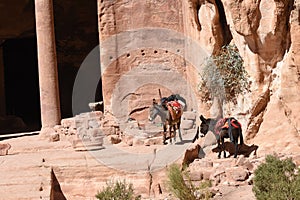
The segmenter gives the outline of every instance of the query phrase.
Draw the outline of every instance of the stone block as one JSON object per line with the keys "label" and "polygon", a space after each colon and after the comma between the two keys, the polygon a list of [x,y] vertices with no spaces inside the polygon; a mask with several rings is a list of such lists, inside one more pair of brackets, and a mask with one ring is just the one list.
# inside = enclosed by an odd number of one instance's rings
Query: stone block
{"label": "stone block", "polygon": [[98,118],[96,119],[100,120],[104,117],[103,112],[99,111],[92,111],[94,112],[89,112],[89,118]]}
{"label": "stone block", "polygon": [[91,145],[95,143],[97,145],[101,145],[102,147],[103,143],[103,138],[105,137],[101,136],[97,136],[99,137],[95,137],[91,138],[91,144],[90,142]]}
{"label": "stone block", "polygon": [[99,119],[95,118],[91,118],[89,119],[88,120],[88,127],[91,128],[100,128],[101,126],[101,121]]}
{"label": "stone block", "polygon": [[65,134],[65,130],[62,125],[58,125],[54,126],[54,129],[56,133],[61,134]]}
{"label": "stone block", "polygon": [[210,131],[209,131],[204,138],[203,145],[201,145],[203,148],[208,146],[215,145],[217,143],[216,136]]}
{"label": "stone block", "polygon": [[190,175],[191,182],[192,181],[199,181],[203,180],[203,172],[199,171],[194,171],[190,172],[189,176]]}
{"label": "stone block", "polygon": [[251,163],[248,159],[247,161],[243,163],[243,168],[249,171],[250,172],[254,172],[254,167],[255,167],[253,163]]}
{"label": "stone block", "polygon": [[163,145],[163,141],[162,136],[158,136],[160,137],[155,137],[144,140],[144,144],[145,146],[158,145]]}
{"label": "stone block", "polygon": [[1,144],[0,145],[0,156],[4,156],[8,154],[8,151],[11,147],[12,146],[8,143],[3,143]]}
{"label": "stone block", "polygon": [[76,128],[76,126],[75,119],[73,118],[66,118],[61,120],[61,125],[65,128]]}
{"label": "stone block", "polygon": [[55,124],[54,129],[56,132],[60,131],[61,128],[62,130],[63,126],[61,125],[56,125]]}
{"label": "stone block", "polygon": [[56,142],[60,140],[60,136],[59,133],[54,132],[56,133],[51,133],[50,136],[49,140],[51,141],[49,142]]}
{"label": "stone block", "polygon": [[132,146],[133,144],[133,136],[131,135],[124,135],[124,137],[122,139],[123,142],[129,146]]}
{"label": "stone block", "polygon": [[86,140],[76,139],[74,138],[72,141],[72,146],[75,150],[76,151],[81,151],[96,150],[103,149],[103,137],[99,137],[97,138],[93,138],[92,140],[84,139]]}
{"label": "stone block", "polygon": [[137,137],[133,138],[133,146],[139,146],[144,144],[144,141],[140,138],[135,138]]}
{"label": "stone block", "polygon": [[107,135],[115,135],[116,133],[116,131],[114,127],[108,126],[107,127],[103,127],[101,128],[104,134]]}
{"label": "stone block", "polygon": [[225,170],[223,169],[215,169],[217,170],[213,173],[215,174],[212,174],[213,179],[214,178],[223,174],[225,174]]}
{"label": "stone block", "polygon": [[190,135],[194,137],[197,131],[195,128],[195,123],[192,129],[184,130],[183,133],[184,134]]}
{"label": "stone block", "polygon": [[82,129],[78,129],[78,130],[74,128],[71,128],[66,131],[68,131],[67,134],[70,135],[76,135],[80,132],[78,131]]}
{"label": "stone block", "polygon": [[68,136],[64,134],[59,134],[59,137],[60,141],[69,141],[69,136]]}
{"label": "stone block", "polygon": [[120,135],[109,135],[108,137],[108,141],[112,144],[117,144],[121,142],[122,141],[120,137],[118,136]]}
{"label": "stone block", "polygon": [[214,161],[213,166],[217,168],[227,168],[234,167],[235,165],[235,160],[229,159],[230,158],[225,158],[223,159],[219,159]]}
{"label": "stone block", "polygon": [[238,166],[242,166],[246,161],[246,159],[244,155],[240,155],[236,161],[236,165]]}
{"label": "stone block", "polygon": [[214,173],[212,173],[210,179],[213,183],[214,186],[217,186],[218,185],[223,181],[227,179],[225,171],[221,169],[215,169]]}
{"label": "stone block", "polygon": [[83,128],[88,129],[89,128],[88,119],[86,118],[82,118],[76,117],[75,122],[75,128],[79,129],[77,128]]}
{"label": "stone block", "polygon": [[104,136],[102,129],[98,128],[93,128],[95,129],[88,129],[87,131],[87,135],[89,135],[91,137],[95,137]]}
{"label": "stone block", "polygon": [[[73,135],[77,135],[78,137],[79,138],[83,138],[89,134],[87,132],[88,130],[84,128],[78,128],[77,131],[77,133]],[[74,134],[70,134],[68,135],[72,135]]]}
{"label": "stone block", "polygon": [[215,173],[215,170],[212,168],[203,168],[202,170],[203,176],[203,180],[210,180],[211,175]]}
{"label": "stone block", "polygon": [[247,170],[243,169],[245,168],[239,167],[234,167],[230,168],[227,168],[226,171],[226,176],[228,177],[228,181],[243,181],[247,180],[249,175],[247,171]]}
{"label": "stone block", "polygon": [[182,120],[181,124],[181,128],[184,130],[192,129],[194,126],[194,121],[192,120]]}
{"label": "stone block", "polygon": [[191,120],[195,121],[197,116],[198,115],[194,112],[183,112],[182,117],[183,120]]}
{"label": "stone block", "polygon": [[213,167],[213,162],[210,160],[202,159],[198,159],[194,161],[194,165],[201,168],[206,167],[204,168],[209,167]]}

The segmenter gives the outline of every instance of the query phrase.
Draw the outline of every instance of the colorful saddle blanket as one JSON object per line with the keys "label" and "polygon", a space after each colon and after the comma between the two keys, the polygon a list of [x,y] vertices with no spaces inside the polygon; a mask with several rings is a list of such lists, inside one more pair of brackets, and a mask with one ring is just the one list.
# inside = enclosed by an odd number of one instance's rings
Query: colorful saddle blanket
{"label": "colorful saddle blanket", "polygon": [[171,101],[167,103],[167,107],[171,115],[171,118],[174,120],[180,119],[180,117],[182,114],[182,108],[181,104],[177,101]]}
{"label": "colorful saddle blanket", "polygon": [[222,118],[218,120],[215,126],[215,133],[218,134],[219,134],[222,129],[228,129],[229,127],[229,121],[231,125],[231,126],[235,128],[241,128],[241,126],[240,122],[239,122],[234,118]]}
{"label": "colorful saddle blanket", "polygon": [[181,110],[181,104],[177,101],[172,101],[168,102],[168,106],[169,104],[173,109],[173,110],[177,111]]}

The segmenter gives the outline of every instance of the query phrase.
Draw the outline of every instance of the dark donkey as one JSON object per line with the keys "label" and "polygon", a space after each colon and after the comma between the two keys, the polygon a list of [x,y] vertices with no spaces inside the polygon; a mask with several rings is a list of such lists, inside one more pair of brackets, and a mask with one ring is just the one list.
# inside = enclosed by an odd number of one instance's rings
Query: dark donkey
{"label": "dark donkey", "polygon": [[243,143],[243,138],[241,125],[236,119],[231,117],[229,118],[224,118],[216,119],[210,118],[206,119],[201,114],[200,118],[201,122],[200,128],[200,132],[205,135],[206,135],[208,131],[212,131],[215,135],[217,139],[218,145],[218,146],[221,150],[219,151],[218,158],[220,158],[222,150],[223,150],[224,154],[224,158],[226,158],[226,155],[224,141],[225,138],[230,138],[230,141],[234,144],[235,148],[234,158],[238,157],[237,156],[238,150],[238,138],[240,141],[241,146]]}
{"label": "dark donkey", "polygon": [[[176,143],[176,129],[178,130],[179,134],[180,141],[182,141],[182,138],[180,128],[181,119],[182,113],[182,109],[178,112],[174,111],[176,110],[171,110],[171,111],[163,107],[163,105],[159,104],[153,98],[153,105],[154,106],[150,107],[149,120],[152,121],[158,116],[160,116],[162,124],[163,124],[163,132],[164,130],[163,137],[163,143],[166,144],[166,136],[167,126],[169,126],[169,132],[170,142],[172,143],[171,129],[173,128],[174,136],[174,140]],[[173,112],[174,120],[172,117],[170,112]]]}

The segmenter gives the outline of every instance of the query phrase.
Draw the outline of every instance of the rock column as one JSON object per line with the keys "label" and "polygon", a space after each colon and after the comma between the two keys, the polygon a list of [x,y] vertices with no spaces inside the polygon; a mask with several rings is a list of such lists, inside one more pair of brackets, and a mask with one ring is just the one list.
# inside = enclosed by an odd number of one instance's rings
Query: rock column
{"label": "rock column", "polygon": [[0,45],[0,116],[2,116],[6,115],[6,111],[5,98],[5,93],[4,76],[4,71],[3,54],[3,49]]}
{"label": "rock column", "polygon": [[55,37],[54,30],[53,4],[52,0],[35,0],[36,29],[37,38],[39,74],[40,99],[41,109],[41,113],[42,127],[40,135],[48,137],[50,134],[55,132],[53,128],[56,125],[60,123],[61,116],[60,111],[59,93],[58,84],[57,62],[56,57]]}

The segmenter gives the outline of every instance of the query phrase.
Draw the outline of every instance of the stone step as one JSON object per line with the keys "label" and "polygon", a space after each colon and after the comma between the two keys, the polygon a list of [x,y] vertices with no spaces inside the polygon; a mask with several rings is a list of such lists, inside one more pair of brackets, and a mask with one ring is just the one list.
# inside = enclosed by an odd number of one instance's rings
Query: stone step
{"label": "stone step", "polygon": [[[1,168],[0,189],[0,199],[6,200],[25,199],[43,199],[47,200],[50,199],[51,181],[51,170],[49,167],[39,166],[29,166],[23,167],[14,167],[10,168],[4,167]],[[18,162],[22,162],[22,159],[18,159],[15,164],[18,164]]]}

